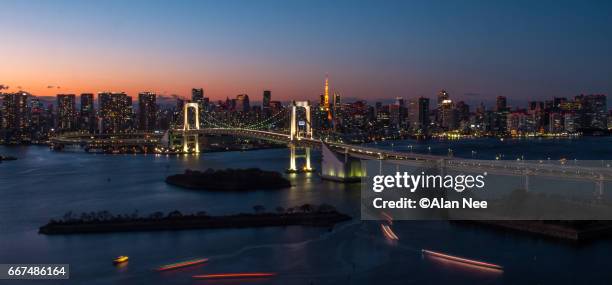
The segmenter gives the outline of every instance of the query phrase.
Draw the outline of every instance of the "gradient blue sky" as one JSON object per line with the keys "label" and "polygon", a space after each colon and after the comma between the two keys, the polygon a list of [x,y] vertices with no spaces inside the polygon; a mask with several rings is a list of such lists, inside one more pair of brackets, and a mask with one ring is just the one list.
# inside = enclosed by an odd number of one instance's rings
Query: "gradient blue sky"
{"label": "gradient blue sky", "polygon": [[433,97],[438,89],[446,88],[454,98],[473,102],[490,101],[497,95],[508,96],[511,103],[555,96],[572,96],[579,93],[612,93],[612,1],[370,1],[267,0],[235,1],[57,1],[3,0],[0,5],[0,29],[2,36],[0,47],[0,83],[41,95],[71,92],[125,91],[133,95],[139,91],[149,90],[162,94],[188,95],[191,87],[204,87],[206,94],[216,100],[245,92],[258,100],[263,89],[270,88],[275,99],[287,100],[295,98],[316,100],[322,89],[323,78],[328,72],[333,89],[345,96],[369,99],[424,96]]}

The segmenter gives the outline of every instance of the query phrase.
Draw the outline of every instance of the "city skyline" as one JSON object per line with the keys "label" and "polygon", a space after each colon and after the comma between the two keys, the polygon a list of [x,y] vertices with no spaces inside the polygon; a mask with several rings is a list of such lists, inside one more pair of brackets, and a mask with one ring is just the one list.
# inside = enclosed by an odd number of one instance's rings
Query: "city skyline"
{"label": "city skyline", "polygon": [[610,9],[610,3],[537,2],[498,3],[493,5],[477,1],[459,5],[452,2],[369,2],[294,2],[260,1],[253,3],[236,1],[218,2],[72,2],[8,1],[0,21],[4,27],[12,27],[5,35],[6,43],[0,50],[9,55],[0,71],[0,85],[10,87],[3,92],[27,91],[38,96],[54,96],[58,94],[95,93],[106,90],[124,91],[132,96],[144,91],[151,91],[161,96],[178,95],[187,99],[192,87],[202,87],[213,101],[241,94],[259,94],[264,90],[273,90],[277,100],[287,101],[299,98],[316,98],[320,92],[324,74],[329,73],[332,87],[346,98],[366,99],[371,102],[381,98],[433,96],[437,90],[446,89],[458,100],[492,102],[501,95],[517,102],[555,97],[570,97],[579,94],[611,94],[612,84],[608,78],[612,71],[612,58],[606,51],[611,49],[610,19],[605,16]]}

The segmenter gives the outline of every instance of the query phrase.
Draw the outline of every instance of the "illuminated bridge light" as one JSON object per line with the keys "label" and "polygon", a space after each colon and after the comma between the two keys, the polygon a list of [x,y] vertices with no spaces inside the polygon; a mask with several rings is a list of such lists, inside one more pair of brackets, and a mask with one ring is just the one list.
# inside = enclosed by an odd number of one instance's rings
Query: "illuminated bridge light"
{"label": "illuminated bridge light", "polygon": [[455,262],[459,264],[471,265],[483,268],[498,270],[499,271],[503,271],[503,267],[499,265],[494,264],[465,258],[445,254],[433,251],[422,249],[422,254],[436,257]]}
{"label": "illuminated bridge light", "polygon": [[251,273],[228,273],[212,274],[196,275],[192,276],[192,278],[199,279],[212,279],[233,278],[259,278],[272,277],[276,275],[276,273],[258,272],[255,272]]}

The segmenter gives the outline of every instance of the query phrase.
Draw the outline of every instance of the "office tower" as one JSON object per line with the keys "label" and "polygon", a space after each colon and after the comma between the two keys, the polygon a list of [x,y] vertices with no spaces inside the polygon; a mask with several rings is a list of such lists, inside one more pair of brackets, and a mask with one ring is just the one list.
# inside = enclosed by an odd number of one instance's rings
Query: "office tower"
{"label": "office tower", "polygon": [[460,122],[466,122],[469,120],[470,112],[470,108],[468,104],[467,104],[463,101],[459,101],[456,105],[455,107],[457,115],[457,120]]}
{"label": "office tower", "polygon": [[156,130],[157,124],[157,113],[156,94],[151,92],[141,92],[138,96],[138,122],[139,130],[144,131],[150,132]]}
{"label": "office tower", "polygon": [[584,95],[582,94],[575,97],[575,101],[581,106],[579,113],[580,128],[587,130],[603,130],[607,129],[607,116],[608,112],[606,95],[601,94]]}
{"label": "office tower", "polygon": [[250,106],[249,97],[247,94],[240,94],[236,96],[234,107],[235,110],[241,112],[247,112],[250,110]]}
{"label": "office tower", "polygon": [[80,130],[91,133],[95,133],[97,124],[96,119],[96,114],[94,106],[94,94],[90,93],[82,93],[80,96],[80,116],[79,120],[80,124]]}
{"label": "office tower", "polygon": [[75,94],[57,94],[57,130],[60,132],[73,131],[77,129],[76,118],[76,99]]}
{"label": "office tower", "polygon": [[567,102],[567,98],[563,97],[554,97],[553,100],[553,108],[555,111],[559,111],[561,109],[562,105],[566,103]]}
{"label": "office tower", "polygon": [[18,143],[29,139],[28,129],[29,125],[28,114],[29,112],[27,103],[29,95],[27,92],[21,92],[3,94],[2,97],[2,129],[4,129],[4,141],[8,143]]}
{"label": "office tower", "polygon": [[429,98],[420,97],[415,99],[411,99],[409,102],[409,109],[408,113],[409,115],[409,120],[411,128],[414,132],[424,133],[426,131],[429,124]]}
{"label": "office tower", "polygon": [[564,123],[563,121],[564,117],[561,113],[557,112],[551,112],[549,115],[549,130],[547,130],[551,133],[561,133],[564,129]]}
{"label": "office tower", "polygon": [[42,102],[41,102],[39,98],[33,97],[30,101],[30,128],[33,140],[43,139],[46,135],[49,129],[46,128],[46,123],[44,106]]}
{"label": "office tower", "polygon": [[400,129],[402,121],[401,118],[401,114],[400,105],[395,104],[391,104],[390,106],[389,104],[389,116],[390,126],[398,130]]}
{"label": "office tower", "polygon": [[444,129],[449,130],[455,128],[455,114],[453,106],[453,102],[450,98],[449,94],[444,90],[440,90],[437,95],[437,101],[438,103],[436,115],[437,121],[438,126]]}
{"label": "office tower", "polygon": [[262,105],[264,108],[268,108],[270,107],[271,97],[271,91],[269,90],[264,90],[263,93],[263,98]]}
{"label": "office tower", "polygon": [[281,102],[279,101],[270,101],[270,108],[272,112],[273,113],[275,114],[281,111],[282,111],[283,107]]}
{"label": "office tower", "polygon": [[98,93],[98,97],[100,108],[101,126],[100,131],[103,133],[120,133],[128,131],[132,128],[132,102],[131,97],[127,96],[124,92],[116,93],[106,92]]}
{"label": "office tower", "polygon": [[204,98],[204,90],[201,88],[193,88],[192,90],[192,94],[191,101],[197,103],[203,102]]}
{"label": "office tower", "polygon": [[498,96],[496,99],[496,111],[498,112],[502,112],[507,111],[507,100],[505,96]]}
{"label": "office tower", "polygon": [[395,100],[395,105],[402,107],[406,106],[405,105],[405,102],[403,98],[404,97],[396,97]]}
{"label": "office tower", "polygon": [[270,116],[272,113],[270,108],[271,96],[271,91],[269,90],[264,90],[263,92],[262,109],[265,117],[266,116]]}
{"label": "office tower", "polygon": [[496,104],[494,122],[493,126],[494,130],[499,132],[503,132],[507,130],[507,120],[509,112],[509,109],[507,105],[507,100],[505,96],[498,96],[496,99]]}
{"label": "office tower", "polygon": [[575,113],[571,112],[568,112],[563,114],[564,131],[569,132],[569,133],[576,132],[579,126],[577,124],[577,117]]}
{"label": "office tower", "polygon": [[[394,106],[398,106],[396,107],[391,107],[390,105],[390,113],[391,119],[393,122],[397,121],[397,128],[402,130],[405,125],[407,114],[407,109],[405,105],[405,101],[403,97],[396,97]],[[397,114],[395,114],[396,110],[393,109],[397,109]],[[394,117],[397,116],[396,118]]]}

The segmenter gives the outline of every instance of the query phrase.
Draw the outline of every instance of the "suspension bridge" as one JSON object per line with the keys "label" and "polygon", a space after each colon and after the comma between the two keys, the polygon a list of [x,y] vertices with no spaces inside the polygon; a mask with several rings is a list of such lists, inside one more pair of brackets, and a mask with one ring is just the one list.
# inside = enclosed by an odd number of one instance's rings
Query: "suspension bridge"
{"label": "suspension bridge", "polygon": [[[612,181],[612,169],[608,163],[597,166],[572,165],[565,163],[560,163],[525,161],[464,159],[446,156],[403,152],[376,148],[369,146],[345,144],[325,138],[312,127],[310,105],[308,101],[294,101],[290,106],[258,122],[229,122],[217,118],[209,112],[200,113],[198,103],[185,103],[183,110],[183,127],[156,133],[92,134],[65,134],[50,139],[53,146],[62,148],[69,146],[88,149],[149,147],[160,153],[170,153],[191,154],[200,152],[200,137],[210,135],[226,136],[255,139],[287,144],[290,151],[288,173],[312,172],[311,150],[316,149],[323,151],[322,174],[342,180],[346,178],[358,178],[364,175],[363,171],[352,171],[351,160],[383,160],[404,165],[427,165],[436,167],[442,171],[473,172],[485,172],[497,175],[524,177],[524,186],[528,190],[530,177],[544,177],[580,181],[594,181],[598,193],[602,194],[605,183]],[[270,130],[271,125],[285,125],[289,121],[289,127],[283,127]],[[297,162],[303,158],[303,166],[299,167]],[[325,159],[334,161],[326,164]]]}

